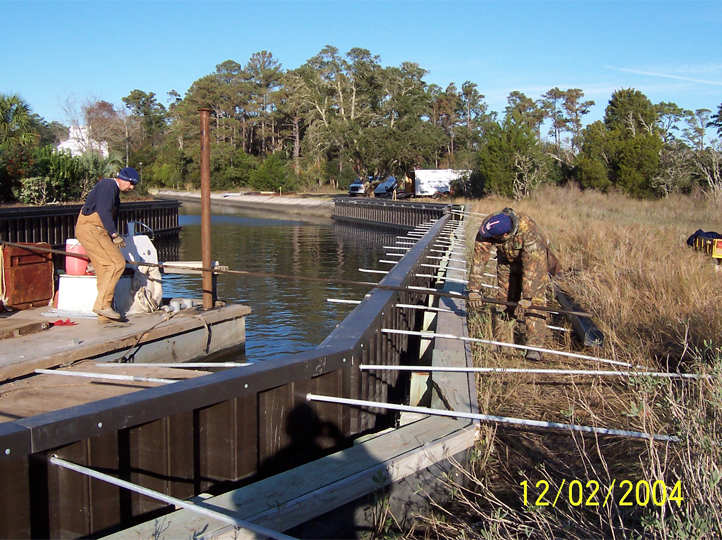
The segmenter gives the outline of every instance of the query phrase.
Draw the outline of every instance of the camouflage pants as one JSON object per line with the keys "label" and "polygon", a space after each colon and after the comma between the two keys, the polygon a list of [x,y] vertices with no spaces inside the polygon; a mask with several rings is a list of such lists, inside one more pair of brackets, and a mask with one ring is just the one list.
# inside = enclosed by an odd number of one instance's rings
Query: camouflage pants
{"label": "camouflage pants", "polygon": [[[497,271],[498,289],[496,297],[500,301],[517,302],[522,298],[522,291],[525,289],[531,292],[531,301],[533,305],[546,306],[546,291],[548,279],[547,275],[546,258],[537,262],[535,258],[525,273],[520,262],[510,262],[504,257],[500,255],[497,260]],[[513,343],[513,333],[516,307],[497,305],[492,314],[492,327],[495,340],[509,343]],[[534,346],[539,346],[543,345],[547,330],[546,326],[547,318],[545,313],[530,310],[524,313],[523,318],[526,330],[527,345]]]}

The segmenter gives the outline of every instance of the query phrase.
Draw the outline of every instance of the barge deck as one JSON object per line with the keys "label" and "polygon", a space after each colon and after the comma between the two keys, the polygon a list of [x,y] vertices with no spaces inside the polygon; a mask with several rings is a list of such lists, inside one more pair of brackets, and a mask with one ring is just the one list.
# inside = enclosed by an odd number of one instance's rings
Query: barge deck
{"label": "barge deck", "polygon": [[68,317],[48,317],[43,315],[49,308],[38,308],[1,314],[0,319],[0,336],[12,336],[0,341],[0,382],[32,374],[34,370],[63,366],[90,359],[100,362],[116,362],[120,361],[144,363],[161,362],[188,362],[198,358],[206,359],[215,354],[241,352],[245,349],[245,316],[252,312],[249,306],[229,304],[224,306],[205,311],[193,308],[179,311],[169,318],[165,312],[129,316],[127,322],[99,325],[96,319],[70,317],[71,326],[53,325],[59,320]]}

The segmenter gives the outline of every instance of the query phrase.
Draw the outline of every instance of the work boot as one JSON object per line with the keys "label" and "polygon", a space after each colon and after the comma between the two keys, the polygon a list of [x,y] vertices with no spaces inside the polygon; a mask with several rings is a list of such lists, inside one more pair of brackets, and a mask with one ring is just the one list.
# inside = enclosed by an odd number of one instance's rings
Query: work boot
{"label": "work boot", "polygon": [[117,321],[121,320],[122,316],[117,312],[111,308],[97,309],[93,308],[93,312],[103,317]]}
{"label": "work boot", "polygon": [[542,359],[542,355],[540,352],[531,350],[527,350],[526,355],[526,360],[533,362],[540,362]]}

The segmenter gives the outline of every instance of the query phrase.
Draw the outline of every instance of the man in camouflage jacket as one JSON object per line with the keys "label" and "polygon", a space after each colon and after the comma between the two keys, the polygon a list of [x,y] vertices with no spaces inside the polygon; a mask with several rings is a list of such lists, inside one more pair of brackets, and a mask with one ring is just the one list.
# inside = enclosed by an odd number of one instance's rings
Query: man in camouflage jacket
{"label": "man in camouflage jacket", "polygon": [[[495,340],[512,343],[515,316],[524,319],[527,337],[527,345],[541,347],[546,336],[546,316],[544,312],[528,309],[533,305],[546,306],[546,290],[548,282],[548,260],[555,257],[548,254],[548,241],[535,222],[528,215],[515,213],[512,209],[506,208],[501,212],[491,214],[483,222],[476,237],[473,262],[468,286],[472,308],[480,306],[482,276],[493,251],[496,247],[498,289],[496,298],[502,301],[519,303],[516,307],[512,306],[495,305],[492,311],[492,327]],[[535,351],[527,351],[527,360],[541,360],[541,354]]]}

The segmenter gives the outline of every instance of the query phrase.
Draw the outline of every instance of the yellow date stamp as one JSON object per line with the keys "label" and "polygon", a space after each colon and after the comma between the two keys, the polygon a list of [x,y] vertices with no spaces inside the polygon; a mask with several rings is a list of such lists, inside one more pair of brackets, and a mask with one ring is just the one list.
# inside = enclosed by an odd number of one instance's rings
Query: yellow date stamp
{"label": "yellow date stamp", "polygon": [[525,506],[550,506],[554,507],[560,502],[566,502],[572,506],[603,507],[613,504],[620,506],[638,506],[645,507],[651,505],[662,507],[666,504],[681,506],[683,499],[681,480],[669,486],[663,480],[658,480],[651,483],[646,480],[633,481],[626,479],[619,482],[615,479],[607,486],[602,486],[597,480],[589,480],[585,482],[576,479],[568,482],[564,478],[558,488],[554,487],[546,480],[541,479],[531,486],[526,479],[519,484],[523,489],[523,501]]}

